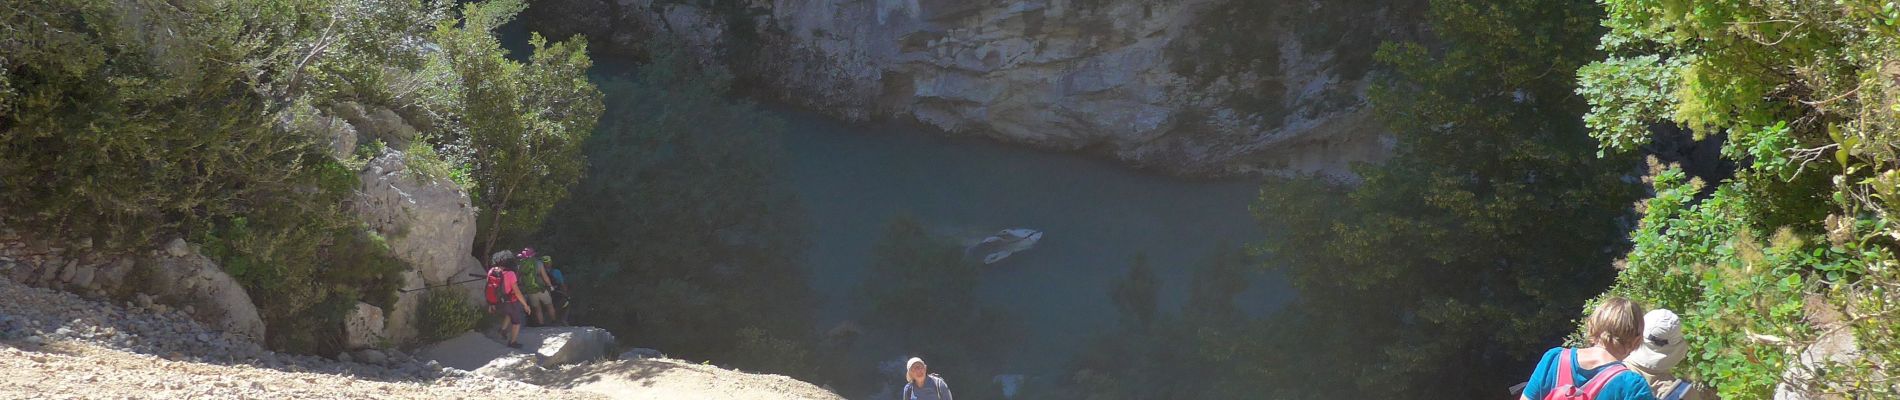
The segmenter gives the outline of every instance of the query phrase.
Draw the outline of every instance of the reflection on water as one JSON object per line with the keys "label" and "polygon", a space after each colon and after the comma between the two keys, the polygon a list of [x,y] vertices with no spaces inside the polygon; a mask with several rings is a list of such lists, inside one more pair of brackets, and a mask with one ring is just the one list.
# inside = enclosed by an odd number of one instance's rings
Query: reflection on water
{"label": "reflection on water", "polygon": [[[1015,341],[1021,348],[1003,369],[1032,374],[1055,373],[1090,333],[1114,327],[1116,314],[1106,294],[1111,280],[1125,273],[1134,254],[1145,253],[1163,281],[1161,308],[1176,309],[1184,299],[1190,268],[1203,262],[1221,242],[1242,246],[1260,240],[1262,233],[1247,210],[1259,186],[1248,182],[1196,182],[1136,171],[1100,160],[1002,145],[983,140],[921,134],[922,128],[900,124],[848,125],[808,113],[777,109],[789,126],[784,139],[792,187],[809,213],[811,249],[807,252],[814,289],[823,296],[820,327],[830,327],[847,318],[861,305],[854,297],[875,242],[891,216],[908,213],[947,236],[975,240],[1004,228],[1023,227],[1046,232],[1034,248],[984,267],[978,298],[1014,312],[1026,336]],[[1290,291],[1277,279],[1261,278],[1239,303],[1255,314],[1271,311],[1287,300]]]}

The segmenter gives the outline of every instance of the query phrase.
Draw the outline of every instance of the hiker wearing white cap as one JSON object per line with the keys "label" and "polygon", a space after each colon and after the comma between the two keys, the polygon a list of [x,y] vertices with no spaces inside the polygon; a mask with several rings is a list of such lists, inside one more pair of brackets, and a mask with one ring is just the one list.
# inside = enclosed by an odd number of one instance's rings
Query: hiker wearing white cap
{"label": "hiker wearing white cap", "polygon": [[1687,349],[1679,318],[1674,312],[1666,309],[1657,309],[1646,314],[1644,318],[1644,337],[1641,346],[1625,358],[1625,363],[1647,380],[1653,392],[1661,400],[1707,400],[1716,398],[1708,388],[1673,375],[1670,370],[1685,357]]}
{"label": "hiker wearing white cap", "polygon": [[928,368],[921,358],[913,357],[906,362],[906,383],[903,389],[901,400],[953,400],[953,396],[945,381],[940,376],[928,373]]}

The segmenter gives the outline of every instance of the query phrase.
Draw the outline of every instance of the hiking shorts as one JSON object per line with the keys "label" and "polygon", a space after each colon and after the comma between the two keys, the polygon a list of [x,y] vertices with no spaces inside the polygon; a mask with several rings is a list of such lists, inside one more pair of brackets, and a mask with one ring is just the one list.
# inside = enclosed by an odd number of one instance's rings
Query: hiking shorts
{"label": "hiking shorts", "polygon": [[545,310],[541,307],[553,308],[554,304],[549,293],[544,291],[544,292],[529,294],[525,294],[524,296],[528,303],[539,310]]}
{"label": "hiking shorts", "polygon": [[519,302],[503,302],[500,306],[501,314],[508,319],[504,325],[521,325],[525,324],[526,316],[523,303]]}

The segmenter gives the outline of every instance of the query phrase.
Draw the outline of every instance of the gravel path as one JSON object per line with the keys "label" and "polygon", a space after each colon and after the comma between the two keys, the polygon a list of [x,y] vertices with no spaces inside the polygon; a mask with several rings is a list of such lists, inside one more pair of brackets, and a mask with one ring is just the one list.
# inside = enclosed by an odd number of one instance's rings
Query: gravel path
{"label": "gravel path", "polygon": [[534,382],[544,382],[550,387],[565,387],[576,391],[603,394],[616,399],[730,399],[753,400],[779,399],[820,400],[845,400],[841,396],[809,383],[783,376],[742,373],[711,366],[670,359],[642,359],[600,362],[580,365],[558,371]]}
{"label": "gravel path", "polygon": [[839,396],[814,385],[783,376],[746,373],[675,360],[657,359],[590,362],[553,369],[540,368],[525,354],[506,355],[473,372],[443,367],[432,361],[422,361],[398,351],[384,351],[387,361],[372,364],[301,355],[279,354],[203,326],[189,317],[192,310],[176,310],[141,299],[121,305],[88,300],[70,293],[26,286],[0,277],[0,399],[245,399],[268,398],[327,399],[492,399],[497,397],[539,399],[791,399],[842,400]]}
{"label": "gravel path", "polygon": [[156,398],[317,398],[435,399],[494,398],[498,392],[538,399],[593,399],[601,396],[543,387],[443,368],[391,350],[387,362],[375,365],[298,355],[278,354],[202,326],[188,316],[190,310],[170,310],[160,306],[116,305],[86,300],[67,292],[23,286],[9,279],[0,279],[0,398],[83,398],[87,399]]}
{"label": "gravel path", "polygon": [[605,398],[598,395],[549,389],[522,383],[482,377],[453,377],[424,382],[383,382],[345,375],[305,372],[293,372],[239,365],[225,365],[169,360],[153,356],[126,352],[82,341],[62,341],[30,350],[0,345],[0,398],[15,399],[39,398],[60,399],[250,399],[273,398],[322,399],[492,399],[503,393],[515,398],[544,399],[586,399]]}

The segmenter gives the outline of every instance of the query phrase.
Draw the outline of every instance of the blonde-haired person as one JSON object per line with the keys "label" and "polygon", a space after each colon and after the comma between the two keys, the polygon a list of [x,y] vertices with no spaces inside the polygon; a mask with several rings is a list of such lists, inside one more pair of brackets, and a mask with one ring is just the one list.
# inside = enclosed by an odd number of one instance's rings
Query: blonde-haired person
{"label": "blonde-haired person", "polygon": [[1687,348],[1678,315],[1668,309],[1657,309],[1647,313],[1644,318],[1644,332],[1642,345],[1624,360],[1628,366],[1647,380],[1653,393],[1661,400],[1711,400],[1717,398],[1708,388],[1673,375],[1670,370],[1686,356]]}
{"label": "blonde-haired person", "polygon": [[1585,328],[1591,347],[1576,349],[1558,347],[1547,351],[1537,366],[1520,398],[1525,400],[1562,399],[1650,400],[1655,399],[1649,386],[1641,375],[1629,371],[1620,363],[1641,345],[1643,324],[1641,306],[1625,298],[1612,297],[1602,301],[1587,320]]}

